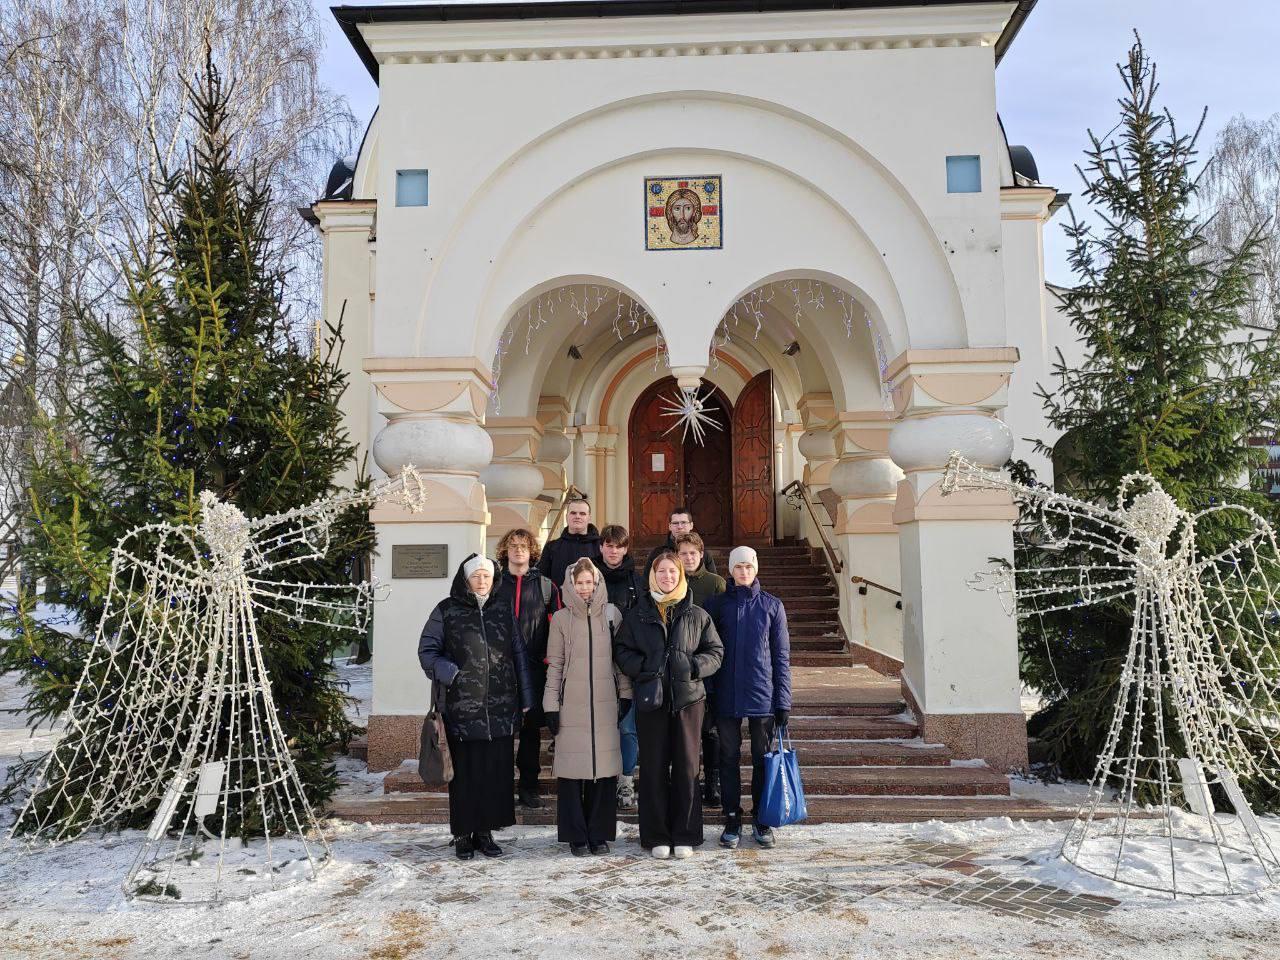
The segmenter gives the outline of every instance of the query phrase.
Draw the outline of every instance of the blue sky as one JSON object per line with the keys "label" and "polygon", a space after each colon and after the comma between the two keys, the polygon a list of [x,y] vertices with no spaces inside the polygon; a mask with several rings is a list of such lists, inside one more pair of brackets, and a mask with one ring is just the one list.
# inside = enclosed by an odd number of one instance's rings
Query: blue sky
{"label": "blue sky", "polygon": [[[1115,125],[1120,88],[1114,65],[1125,57],[1135,27],[1158,66],[1162,100],[1184,127],[1191,127],[1205,106],[1209,111],[1202,147],[1207,152],[1219,127],[1236,113],[1260,120],[1280,111],[1280,4],[1267,0],[1041,0],[997,71],[998,106],[1010,141],[1031,147],[1043,181],[1077,195],[1081,187],[1075,168],[1087,144],[1086,128],[1102,133]],[[376,105],[377,90],[328,11],[329,4],[317,2],[328,38],[321,78],[331,89],[347,97],[359,121],[366,122]],[[1046,276],[1051,282],[1070,283],[1065,239],[1058,221],[1046,230]]]}

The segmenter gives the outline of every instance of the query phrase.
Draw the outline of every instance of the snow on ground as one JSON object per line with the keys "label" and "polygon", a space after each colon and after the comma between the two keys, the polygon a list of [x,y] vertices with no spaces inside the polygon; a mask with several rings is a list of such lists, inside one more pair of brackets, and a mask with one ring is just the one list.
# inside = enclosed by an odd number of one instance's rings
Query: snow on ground
{"label": "snow on ground", "polygon": [[[120,960],[199,957],[327,960],[456,957],[472,960],[507,958],[623,957],[635,960],[818,957],[936,960],[943,958],[1126,958],[1130,960],[1262,960],[1280,956],[1280,892],[1228,900],[1177,900],[1121,887],[1082,873],[1057,857],[1065,824],[1002,821],[804,826],[781,830],[778,848],[723,851],[714,844],[716,827],[708,824],[708,843],[689,861],[656,862],[639,850],[634,827],[625,825],[610,857],[571,858],[550,827],[515,827],[498,834],[507,854],[499,860],[456,861],[444,826],[326,824],[333,856],[315,881],[213,907],[147,904],[125,900],[119,886],[142,842],[141,832],[85,838],[57,848],[27,849],[13,840],[0,840],[0,958],[114,958]],[[1014,781],[1014,793],[1062,803],[1080,800],[1084,786]],[[344,662],[340,670],[351,685],[353,718],[368,717],[370,669]],[[382,780],[352,760],[340,762],[344,793],[379,792]],[[12,715],[0,715],[0,764],[32,746]],[[17,706],[21,692],[11,677],[0,676],[0,706]],[[1280,846],[1280,825],[1268,818],[1266,826]],[[0,811],[0,827],[12,820],[13,811]]]}

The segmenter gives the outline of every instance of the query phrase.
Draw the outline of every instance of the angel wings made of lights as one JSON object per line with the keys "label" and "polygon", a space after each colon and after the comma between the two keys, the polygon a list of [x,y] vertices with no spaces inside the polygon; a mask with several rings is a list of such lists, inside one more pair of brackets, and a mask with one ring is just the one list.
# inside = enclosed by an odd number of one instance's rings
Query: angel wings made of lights
{"label": "angel wings made of lights", "polygon": [[314,876],[331,853],[305,793],[279,720],[258,634],[258,615],[272,612],[295,624],[319,624],[363,634],[379,590],[376,583],[320,584],[281,580],[282,571],[328,555],[333,525],[350,509],[388,502],[419,513],[425,504],[426,487],[413,467],[370,487],[255,519],[207,491],[201,494],[201,517],[195,525],[148,524],[125,535],[113,550],[109,589],[90,652],[66,714],[64,731],[50,752],[10,835],[59,843],[93,829],[108,829],[160,801],[144,842],[123,883],[128,896],[159,901],[209,902],[281,887]]}
{"label": "angel wings made of lights", "polygon": [[[1179,895],[1236,895],[1256,892],[1280,880],[1280,860],[1242,792],[1241,781],[1280,791],[1280,704],[1280,655],[1276,646],[1280,609],[1280,553],[1274,528],[1247,506],[1219,505],[1193,514],[1182,509],[1154,478],[1140,473],[1124,477],[1114,506],[1085,502],[1046,488],[1022,485],[953,453],[943,479],[943,494],[967,490],[1006,490],[1021,507],[1016,536],[1040,556],[1062,555],[1062,561],[1019,570],[1000,564],[969,581],[976,589],[994,590],[1007,610],[1021,618],[1111,603],[1132,614],[1128,649],[1121,668],[1114,712],[1087,798],[1064,840],[1062,856],[1082,869],[1108,879]],[[1243,533],[1229,548],[1206,554],[1197,547],[1197,527],[1212,516],[1237,522]],[[1223,799],[1234,814],[1215,808]]]}

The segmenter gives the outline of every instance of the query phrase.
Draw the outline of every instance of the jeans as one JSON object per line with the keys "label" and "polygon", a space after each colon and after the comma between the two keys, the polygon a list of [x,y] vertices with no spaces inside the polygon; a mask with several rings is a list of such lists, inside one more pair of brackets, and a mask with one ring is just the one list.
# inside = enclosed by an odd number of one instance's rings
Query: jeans
{"label": "jeans", "polygon": [[633,776],[635,771],[639,752],[639,748],[636,724],[636,709],[634,703],[618,725],[620,740],[622,760],[622,776]]}

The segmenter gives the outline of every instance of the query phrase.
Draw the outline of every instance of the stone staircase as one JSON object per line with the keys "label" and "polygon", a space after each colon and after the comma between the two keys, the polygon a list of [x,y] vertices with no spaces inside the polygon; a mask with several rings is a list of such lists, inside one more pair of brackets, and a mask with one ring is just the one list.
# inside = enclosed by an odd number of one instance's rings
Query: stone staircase
{"label": "stone staircase", "polygon": [[[1011,796],[1007,777],[977,761],[956,761],[946,747],[924,743],[900,693],[899,681],[847,663],[833,667],[797,666],[793,671],[794,710],[789,732],[798,754],[809,808],[809,823],[874,821],[955,820],[1001,816],[1030,819],[1068,818],[1075,812]],[[331,815],[362,822],[447,823],[447,796],[423,786],[411,761],[386,774],[382,796],[338,799],[331,806]],[[549,752],[544,742],[541,788],[548,807],[542,810],[517,810],[521,823],[554,823],[554,787]],[[743,756],[744,791],[749,804],[749,756]],[[718,811],[707,811],[707,823],[719,823]],[[636,811],[624,811],[619,818],[634,821]]]}
{"label": "stone staircase", "polygon": [[[818,551],[801,542],[784,542],[758,550],[762,587],[783,599],[789,619],[794,707],[789,732],[799,757],[811,823],[872,821],[955,820],[1000,816],[1030,819],[1053,819],[1073,816],[1075,811],[1011,797],[1008,778],[979,761],[956,761],[949,748],[921,741],[916,721],[902,698],[900,681],[855,663],[840,621],[838,591]],[[447,822],[447,794],[424,787],[411,761],[385,775],[382,796],[335,800],[330,813],[344,819],[375,822]],[[541,785],[547,808],[533,811],[517,809],[522,824],[554,823],[554,782],[545,733]],[[710,546],[722,575],[728,573],[728,547]],[[744,742],[743,789],[749,804],[749,747]],[[707,811],[707,823],[719,823],[719,811]],[[621,811],[620,819],[635,820],[635,811]]]}
{"label": "stone staircase", "polygon": [[[791,641],[791,661],[794,666],[843,666],[852,663],[844,630],[840,620],[840,604],[837,584],[833,580],[818,550],[801,541],[779,541],[775,546],[756,548],[760,566],[759,577],[762,587],[782,600],[786,608]],[[710,546],[709,550],[726,580],[731,580],[728,565],[729,547]]]}

